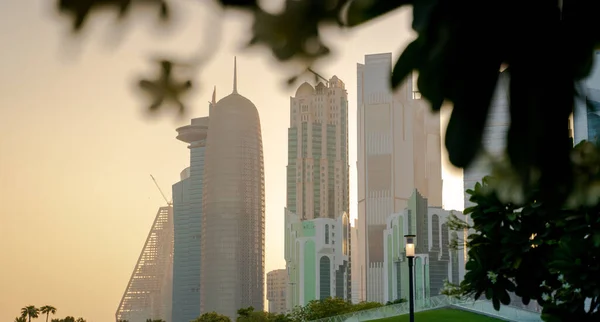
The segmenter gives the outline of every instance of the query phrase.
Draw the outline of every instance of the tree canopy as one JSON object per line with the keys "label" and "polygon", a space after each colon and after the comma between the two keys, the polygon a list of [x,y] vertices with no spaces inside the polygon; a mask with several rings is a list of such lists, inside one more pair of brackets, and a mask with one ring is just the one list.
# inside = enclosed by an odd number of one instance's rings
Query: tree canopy
{"label": "tree canopy", "polygon": [[293,309],[290,316],[293,321],[310,321],[349,313],[371,309],[383,306],[381,303],[375,302],[363,302],[354,304],[347,300],[329,297],[325,299],[309,301],[306,305],[301,307],[299,306]]}
{"label": "tree canopy", "polygon": [[216,312],[206,312],[194,320],[189,322],[231,322],[230,318],[224,315],[220,314]]}
{"label": "tree canopy", "polygon": [[[498,178],[490,175],[470,191],[471,199],[476,205],[463,211],[471,217],[473,224],[469,226],[464,221],[462,227],[475,231],[468,237],[467,245],[469,258],[466,267],[467,272],[461,286],[445,287],[452,295],[473,295],[477,298],[484,296],[492,301],[496,309],[511,302],[509,292],[513,292],[522,298],[524,305],[535,299],[543,308],[542,315],[543,321],[596,321],[600,320],[600,243],[600,193],[600,148],[590,142],[583,142],[575,147],[572,154],[575,189],[557,211],[545,201],[535,200],[516,203],[502,186],[494,183]],[[538,196],[540,192],[539,186],[534,186],[532,196]]]}

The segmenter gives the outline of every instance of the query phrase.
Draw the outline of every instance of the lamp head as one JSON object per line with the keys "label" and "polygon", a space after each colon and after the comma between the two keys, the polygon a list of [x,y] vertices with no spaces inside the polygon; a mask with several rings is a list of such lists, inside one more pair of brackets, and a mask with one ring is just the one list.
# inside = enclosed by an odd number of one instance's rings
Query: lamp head
{"label": "lamp head", "polygon": [[411,258],[415,256],[415,235],[405,235],[405,243],[406,257],[407,257]]}

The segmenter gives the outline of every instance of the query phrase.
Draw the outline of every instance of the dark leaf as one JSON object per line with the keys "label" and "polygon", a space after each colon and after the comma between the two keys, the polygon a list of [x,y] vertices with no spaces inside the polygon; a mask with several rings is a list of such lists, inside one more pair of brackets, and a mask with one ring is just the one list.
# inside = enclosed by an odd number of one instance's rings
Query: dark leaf
{"label": "dark leaf", "polygon": [[593,236],[593,243],[594,247],[598,248],[599,246],[600,248],[600,233],[595,233]]}
{"label": "dark leaf", "polygon": [[463,71],[468,79],[472,80],[467,89],[467,84],[459,85],[460,99],[454,102],[454,107],[447,128],[445,142],[448,152],[449,159],[452,164],[458,167],[467,167],[475,157],[479,151],[481,146],[481,140],[492,96],[495,90],[499,72],[498,71],[500,62],[487,62],[488,66],[473,66]]}
{"label": "dark leaf", "polygon": [[394,66],[391,77],[391,82],[392,88],[396,88],[410,75],[413,70],[419,66],[422,58],[422,45],[417,39],[409,44],[400,56]]}
{"label": "dark leaf", "polygon": [[379,1],[367,0],[352,0],[348,8],[346,20],[346,26],[353,27],[369,21],[405,5],[413,4],[414,0]]}
{"label": "dark leaf", "polygon": [[419,33],[423,33],[434,21],[430,19],[440,0],[420,0],[414,2],[413,9],[413,19],[412,28]]}
{"label": "dark leaf", "polygon": [[500,309],[500,301],[498,297],[494,297],[492,300],[493,308],[497,311],[501,310]]}
{"label": "dark leaf", "polygon": [[222,6],[228,7],[226,6],[235,7],[239,7],[248,9],[249,8],[253,9],[258,7],[258,3],[257,0],[219,0],[217,1],[221,3]]}

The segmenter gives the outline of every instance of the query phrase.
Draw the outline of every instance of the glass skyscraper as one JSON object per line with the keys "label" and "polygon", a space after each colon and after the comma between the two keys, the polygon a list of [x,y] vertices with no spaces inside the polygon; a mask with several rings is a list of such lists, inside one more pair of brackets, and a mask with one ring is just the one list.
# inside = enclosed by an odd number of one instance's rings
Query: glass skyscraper
{"label": "glass skyscraper", "polygon": [[173,185],[174,237],[173,281],[172,322],[189,322],[200,315],[200,305],[201,233],[203,186],[205,151],[205,145],[208,128],[208,117],[192,119],[191,124],[177,129],[178,133],[177,139],[189,143],[190,155],[190,167],[184,170],[181,175],[181,181]]}

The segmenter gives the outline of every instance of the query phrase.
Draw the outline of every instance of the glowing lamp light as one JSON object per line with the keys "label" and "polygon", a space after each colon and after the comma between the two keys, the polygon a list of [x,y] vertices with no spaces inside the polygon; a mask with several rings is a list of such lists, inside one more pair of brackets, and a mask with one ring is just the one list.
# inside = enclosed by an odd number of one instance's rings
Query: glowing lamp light
{"label": "glowing lamp light", "polygon": [[414,238],[417,236],[413,235],[405,235],[406,243],[405,249],[406,251],[406,257],[411,258],[413,258],[415,255],[415,249]]}

